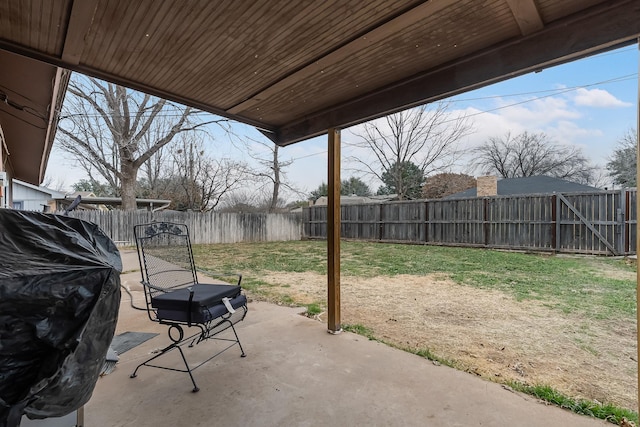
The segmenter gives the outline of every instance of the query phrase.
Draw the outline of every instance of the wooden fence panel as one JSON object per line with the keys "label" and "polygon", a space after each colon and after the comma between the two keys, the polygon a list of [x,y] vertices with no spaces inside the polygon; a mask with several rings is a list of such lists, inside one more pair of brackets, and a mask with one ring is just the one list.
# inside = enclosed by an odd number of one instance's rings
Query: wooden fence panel
{"label": "wooden fence panel", "polygon": [[[344,236],[350,238],[357,238],[367,240],[377,239],[379,227],[379,216],[380,212],[378,206],[365,204],[348,207],[346,206],[341,211],[342,220],[345,225],[345,232]],[[351,222],[352,226],[349,225]]]}
{"label": "wooden fence panel", "polygon": [[430,200],[427,202],[427,239],[424,241],[428,243],[447,244],[476,245],[485,245],[484,210],[484,199],[473,198],[471,199],[445,200]]}
{"label": "wooden fence panel", "polygon": [[327,233],[327,206],[314,206],[313,210],[307,208],[303,209],[303,217],[307,218],[309,222],[305,222],[305,232],[304,236],[312,238],[315,237],[321,237],[326,239]]}
{"label": "wooden fence panel", "polygon": [[486,245],[491,247],[538,250],[553,250],[553,239],[554,225],[552,217],[552,195],[528,195],[526,196],[512,196],[498,197],[487,199],[489,204],[487,221],[490,225]]}
{"label": "wooden fence panel", "polygon": [[424,201],[412,202],[401,202],[390,204],[382,204],[380,212],[381,216],[385,218],[384,225],[380,236],[380,240],[393,241],[424,242]]}
{"label": "wooden fence panel", "polygon": [[154,221],[164,221],[184,223],[189,227],[192,243],[199,244],[298,240],[302,237],[302,215],[294,213],[219,213],[177,212],[117,211],[73,211],[68,215],[95,223],[115,242],[122,245],[134,245],[133,226]]}
{"label": "wooden fence panel", "polygon": [[[341,210],[342,222],[341,232],[343,237],[354,239],[447,245],[472,246],[526,250],[596,254],[631,254],[636,252],[637,189],[590,193],[544,194],[461,199],[442,199],[360,205],[344,205]],[[304,238],[326,238],[326,206],[313,206],[304,209]]]}

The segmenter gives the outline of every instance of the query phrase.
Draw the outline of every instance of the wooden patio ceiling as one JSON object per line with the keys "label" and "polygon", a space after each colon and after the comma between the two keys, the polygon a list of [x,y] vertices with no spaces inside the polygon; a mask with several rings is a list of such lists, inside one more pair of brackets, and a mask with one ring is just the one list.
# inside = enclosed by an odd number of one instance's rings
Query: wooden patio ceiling
{"label": "wooden patio ceiling", "polygon": [[0,49],[131,87],[258,127],[278,145],[288,145],[323,133],[332,127],[341,128],[478,87],[602,51],[633,43],[640,33],[640,3],[636,0],[337,0],[254,0],[250,1],[220,0],[165,1],[155,0],[5,0],[0,3]]}

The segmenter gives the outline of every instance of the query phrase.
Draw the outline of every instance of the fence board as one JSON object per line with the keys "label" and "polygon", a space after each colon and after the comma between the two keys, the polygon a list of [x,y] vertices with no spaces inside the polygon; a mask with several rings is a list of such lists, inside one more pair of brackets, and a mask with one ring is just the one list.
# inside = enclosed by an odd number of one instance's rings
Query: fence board
{"label": "fence board", "polygon": [[625,252],[630,253],[635,253],[636,249],[637,229],[637,192],[626,192],[625,196],[626,198],[624,221],[625,227],[623,233],[625,236]]}

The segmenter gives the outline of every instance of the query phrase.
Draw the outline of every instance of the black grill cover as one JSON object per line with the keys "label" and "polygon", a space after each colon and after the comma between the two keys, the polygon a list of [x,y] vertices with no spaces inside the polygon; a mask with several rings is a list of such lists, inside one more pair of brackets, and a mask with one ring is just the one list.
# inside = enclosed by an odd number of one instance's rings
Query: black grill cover
{"label": "black grill cover", "polygon": [[19,425],[22,414],[35,418],[59,417],[73,412],[89,400],[106,358],[106,354],[115,330],[120,300],[120,274],[122,265],[119,253],[113,242],[93,223],[58,215],[0,209],[0,427],[13,427]]}

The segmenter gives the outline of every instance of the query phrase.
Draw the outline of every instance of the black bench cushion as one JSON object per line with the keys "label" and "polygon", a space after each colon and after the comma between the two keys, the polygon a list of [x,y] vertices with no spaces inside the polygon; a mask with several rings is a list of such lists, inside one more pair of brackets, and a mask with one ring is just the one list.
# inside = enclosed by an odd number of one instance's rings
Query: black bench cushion
{"label": "black bench cushion", "polygon": [[[213,306],[207,307],[202,307],[192,310],[190,322],[195,323],[205,323],[228,313],[226,306],[221,302]],[[165,309],[158,309],[157,316],[159,320],[169,321],[188,322],[188,314],[185,310]],[[246,306],[247,302],[246,296],[242,295],[239,295],[229,301],[231,305],[234,309],[238,309],[243,306]]]}
{"label": "black bench cushion", "polygon": [[[239,295],[241,291],[241,287],[236,285],[208,284],[196,284],[191,287],[194,292],[191,308],[192,311],[196,311],[203,307],[211,307],[220,303],[223,298],[233,298]],[[190,293],[188,288],[181,288],[157,296],[153,298],[151,303],[152,307],[159,309],[177,310],[186,312]]]}

